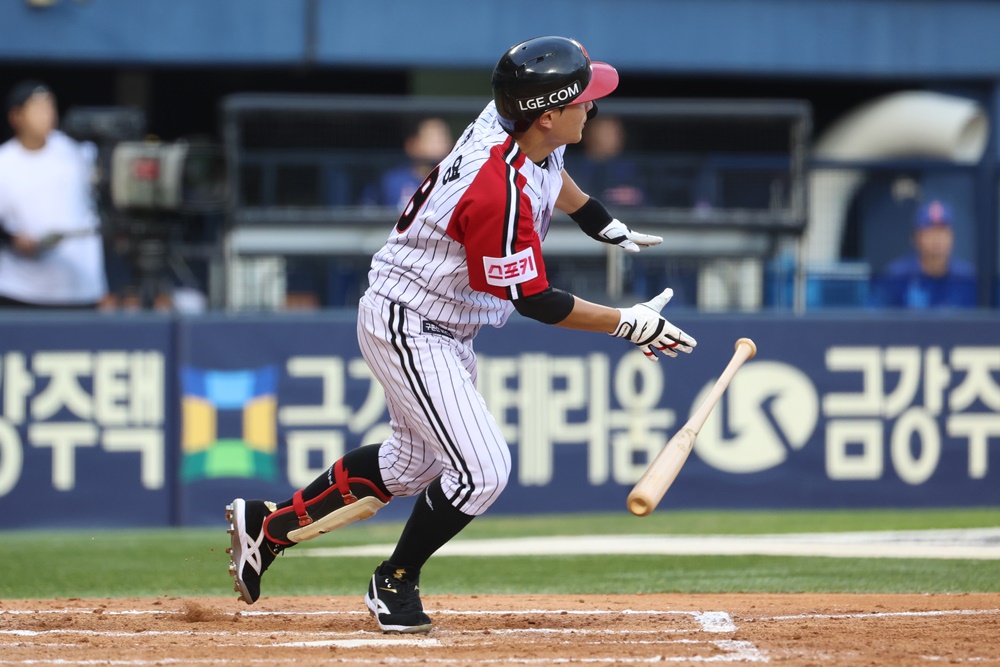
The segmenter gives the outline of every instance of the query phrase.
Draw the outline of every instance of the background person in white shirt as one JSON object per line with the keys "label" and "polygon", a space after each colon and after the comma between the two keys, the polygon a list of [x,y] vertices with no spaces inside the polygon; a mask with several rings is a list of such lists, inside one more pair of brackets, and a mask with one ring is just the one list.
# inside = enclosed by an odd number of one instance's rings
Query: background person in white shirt
{"label": "background person in white shirt", "polygon": [[13,86],[7,97],[8,120],[15,136],[0,146],[0,234],[4,241],[0,246],[0,306],[36,308],[95,308],[107,292],[102,239],[99,232],[99,220],[94,209],[91,185],[91,158],[83,146],[55,129],[58,117],[55,99],[50,89],[39,81],[26,81]]}

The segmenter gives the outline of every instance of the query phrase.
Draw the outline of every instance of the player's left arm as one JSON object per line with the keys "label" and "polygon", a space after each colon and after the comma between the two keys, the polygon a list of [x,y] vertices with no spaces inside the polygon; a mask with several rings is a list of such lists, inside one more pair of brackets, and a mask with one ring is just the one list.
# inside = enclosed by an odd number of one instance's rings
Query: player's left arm
{"label": "player's left arm", "polygon": [[[655,351],[668,356],[676,356],[677,352],[690,352],[697,342],[659,315],[672,294],[672,290],[667,290],[648,302],[629,308],[614,308],[590,302],[550,285],[545,275],[538,236],[533,227],[529,201],[520,202],[516,225],[485,224],[503,208],[495,205],[469,216],[476,203],[482,204],[482,198],[471,197],[468,211],[460,202],[455,213],[462,219],[476,218],[478,225],[463,225],[462,236],[466,247],[471,287],[510,300],[521,315],[547,324],[574,329],[606,333],[631,340],[651,359],[658,359]],[[498,232],[501,228],[508,230],[501,245]],[[493,250],[503,247],[502,256],[495,258]]]}
{"label": "player's left arm", "polygon": [[661,244],[662,237],[633,232],[625,224],[613,217],[599,200],[584,193],[565,169],[562,173],[563,184],[556,202],[556,207],[570,216],[586,234],[601,242],[619,246],[629,252],[637,253],[643,248]]}

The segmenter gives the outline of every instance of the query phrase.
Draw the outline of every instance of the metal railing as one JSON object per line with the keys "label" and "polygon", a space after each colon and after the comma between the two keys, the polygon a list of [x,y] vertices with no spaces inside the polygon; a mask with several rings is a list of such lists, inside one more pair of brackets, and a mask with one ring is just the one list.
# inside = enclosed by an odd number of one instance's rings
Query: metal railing
{"label": "metal railing", "polygon": [[[807,163],[811,118],[809,104],[792,100],[604,100],[599,113],[619,117],[628,129],[627,155],[640,165],[653,190],[660,183],[672,182],[671,196],[641,207],[613,207],[614,213],[634,228],[666,237],[664,244],[636,258],[626,258],[580,233],[565,216],[557,215],[543,248],[551,270],[611,301],[640,296],[667,262],[695,275],[687,306],[710,310],[755,310],[763,307],[764,267],[784,245],[797,243],[805,227],[807,214]],[[330,257],[334,272],[355,271],[382,245],[398,213],[394,208],[357,205],[357,192],[401,155],[403,121],[432,116],[443,117],[457,136],[485,105],[485,99],[320,96],[304,95],[235,95],[223,100],[222,112],[230,197],[227,209],[221,286],[213,292],[213,303],[233,310],[282,308],[282,282],[292,257]],[[567,169],[572,175],[574,159],[583,159],[578,147],[567,147]]]}

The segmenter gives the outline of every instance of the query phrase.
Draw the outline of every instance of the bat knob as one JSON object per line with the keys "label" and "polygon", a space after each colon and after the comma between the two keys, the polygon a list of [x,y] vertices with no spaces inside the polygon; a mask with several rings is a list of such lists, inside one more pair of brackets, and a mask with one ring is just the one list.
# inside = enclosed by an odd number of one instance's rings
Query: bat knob
{"label": "bat knob", "polygon": [[744,337],[737,340],[735,344],[734,348],[738,350],[741,345],[746,345],[750,348],[750,353],[748,359],[753,358],[756,354],[756,346],[754,342],[749,338]]}

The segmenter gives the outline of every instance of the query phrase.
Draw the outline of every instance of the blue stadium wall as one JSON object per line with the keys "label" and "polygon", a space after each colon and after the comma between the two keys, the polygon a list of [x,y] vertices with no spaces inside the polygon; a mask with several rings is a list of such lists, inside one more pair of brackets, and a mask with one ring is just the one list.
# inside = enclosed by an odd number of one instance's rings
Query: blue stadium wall
{"label": "blue stadium wall", "polygon": [[393,0],[147,0],[55,0],[43,8],[28,0],[0,2],[0,61],[108,62],[118,64],[298,64],[470,68],[492,67],[499,53],[509,45],[538,34],[562,34],[577,37],[594,53],[623,69],[681,73],[796,74],[925,77],[941,76],[995,78],[1000,74],[1000,4],[981,0],[725,0],[572,0],[481,2],[442,0],[416,3]]}
{"label": "blue stadium wall", "polygon": [[[625,497],[650,460],[689,416],[731,357],[735,340],[746,335],[758,342],[759,354],[742,369],[702,431],[693,454],[659,511],[686,508],[849,508],[1000,506],[1000,321],[996,318],[736,318],[681,315],[676,322],[700,340],[695,354],[654,364],[619,339],[553,328],[516,318],[501,330],[485,329],[476,343],[480,359],[479,387],[511,446],[514,466],[509,485],[493,513],[600,511],[625,512]],[[285,499],[352,447],[383,440],[389,428],[381,392],[360,356],[350,315],[329,314],[312,317],[175,319],[167,316],[7,318],[0,324],[0,505],[5,527],[219,525],[222,508],[234,495]],[[380,517],[401,518],[409,504],[395,501]]]}

